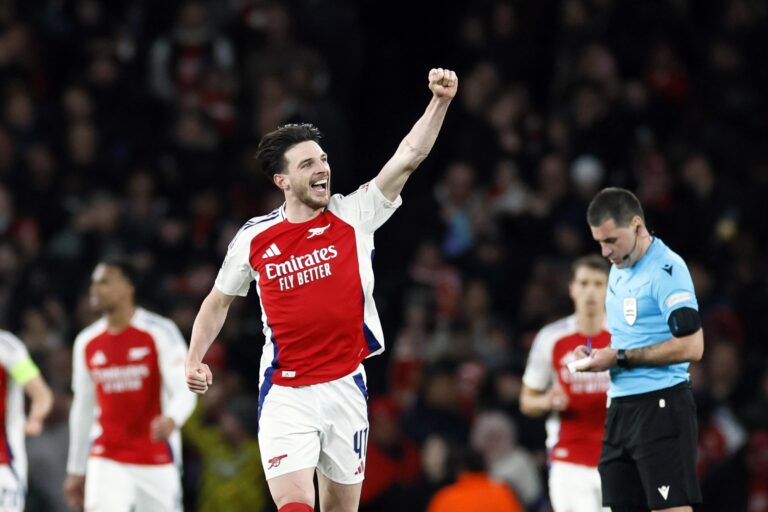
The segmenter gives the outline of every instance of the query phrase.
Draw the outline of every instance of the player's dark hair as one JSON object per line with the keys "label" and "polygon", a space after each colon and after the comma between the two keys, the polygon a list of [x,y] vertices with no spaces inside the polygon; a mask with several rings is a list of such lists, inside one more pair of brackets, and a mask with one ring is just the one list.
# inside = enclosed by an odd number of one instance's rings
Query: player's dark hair
{"label": "player's dark hair", "polygon": [[634,216],[638,216],[645,221],[642,207],[637,197],[630,191],[622,188],[614,187],[610,187],[602,190],[593,198],[589,205],[587,212],[587,220],[589,225],[595,227],[599,226],[608,220],[612,219],[617,227],[627,227]]}
{"label": "player's dark hair", "polygon": [[138,273],[135,267],[128,258],[121,256],[110,256],[100,260],[99,264],[105,265],[105,266],[117,268],[123,276],[132,286],[137,287],[138,285]]}
{"label": "player's dark hair", "polygon": [[271,180],[273,175],[286,172],[286,166],[285,153],[294,146],[302,142],[309,141],[319,142],[322,137],[321,133],[314,125],[307,123],[299,124],[286,124],[267,134],[260,140],[255,156],[259,169]]}
{"label": "player's dark hair", "polygon": [[487,465],[483,454],[471,447],[455,447],[452,451],[451,456],[453,459],[454,470],[458,473],[466,472],[477,473],[482,473],[487,472]]}
{"label": "player's dark hair", "polygon": [[597,254],[592,254],[578,258],[571,264],[571,277],[570,275],[571,282],[575,277],[576,273],[579,268],[584,267],[598,271],[608,275],[610,270],[610,265],[608,260]]}

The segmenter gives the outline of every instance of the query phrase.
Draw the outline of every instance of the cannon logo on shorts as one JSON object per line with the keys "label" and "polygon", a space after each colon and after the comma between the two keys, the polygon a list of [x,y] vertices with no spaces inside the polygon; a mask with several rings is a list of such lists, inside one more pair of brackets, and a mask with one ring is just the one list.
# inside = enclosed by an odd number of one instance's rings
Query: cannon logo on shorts
{"label": "cannon logo on shorts", "polygon": [[331,266],[330,261],[338,256],[338,252],[334,244],[324,248],[316,249],[310,253],[298,256],[292,255],[281,263],[266,263],[264,273],[268,280],[278,279],[278,283],[281,291],[289,290],[317,280],[326,278],[331,275]]}
{"label": "cannon logo on shorts", "polygon": [[268,460],[269,466],[267,469],[272,469],[280,466],[282,460],[286,458],[287,458],[288,454],[282,454],[284,455],[275,456]]}

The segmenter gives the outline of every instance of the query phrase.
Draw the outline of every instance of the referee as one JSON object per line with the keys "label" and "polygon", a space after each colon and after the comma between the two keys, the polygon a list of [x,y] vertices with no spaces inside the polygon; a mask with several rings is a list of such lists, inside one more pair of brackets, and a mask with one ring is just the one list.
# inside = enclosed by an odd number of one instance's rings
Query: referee
{"label": "referee", "polygon": [[603,505],[610,506],[613,512],[656,511],[691,511],[694,504],[701,502],[701,493],[695,471],[697,432],[695,405],[690,388],[688,371],[689,361],[699,361],[703,354],[703,333],[692,279],[683,259],[647,230],[642,207],[636,196],[626,189],[606,188],[595,196],[588,207],[587,218],[594,239],[600,244],[602,253],[611,263],[606,300],[607,324],[612,336],[611,347],[589,351],[585,346],[578,349],[580,371],[600,371],[610,369],[611,382],[608,394],[608,409],[599,470],[602,483]]}

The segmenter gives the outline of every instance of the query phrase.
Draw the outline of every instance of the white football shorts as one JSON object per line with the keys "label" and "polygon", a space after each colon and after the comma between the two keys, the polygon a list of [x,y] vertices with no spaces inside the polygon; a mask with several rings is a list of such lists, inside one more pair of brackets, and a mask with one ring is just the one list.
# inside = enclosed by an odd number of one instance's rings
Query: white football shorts
{"label": "white football shorts", "polygon": [[22,512],[24,509],[25,490],[23,485],[14,471],[8,464],[0,465],[0,512]]}
{"label": "white football shorts", "polygon": [[602,507],[601,482],[597,467],[593,467],[560,461],[553,461],[550,466],[549,479],[549,487],[550,501],[554,512],[610,512],[609,508]]}
{"label": "white football shorts", "polygon": [[268,480],[297,470],[315,467],[331,480],[343,484],[356,484],[364,479],[369,424],[367,410],[367,386],[364,368],[361,364],[354,373],[333,381],[300,387],[290,387],[263,383],[260,395],[259,441],[265,476]]}
{"label": "white football shorts", "polygon": [[133,511],[150,512],[182,512],[182,495],[179,468],[174,464],[148,465],[127,464],[101,457],[89,457],[86,469],[85,498],[85,512],[129,512]]}

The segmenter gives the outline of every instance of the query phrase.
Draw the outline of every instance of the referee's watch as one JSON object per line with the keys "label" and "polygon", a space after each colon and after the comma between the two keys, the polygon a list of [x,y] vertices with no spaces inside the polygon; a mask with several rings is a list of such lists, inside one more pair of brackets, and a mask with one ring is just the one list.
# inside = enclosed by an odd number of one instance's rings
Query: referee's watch
{"label": "referee's watch", "polygon": [[621,367],[622,368],[629,368],[629,362],[626,355],[626,350],[624,349],[618,349],[617,352],[617,366]]}

